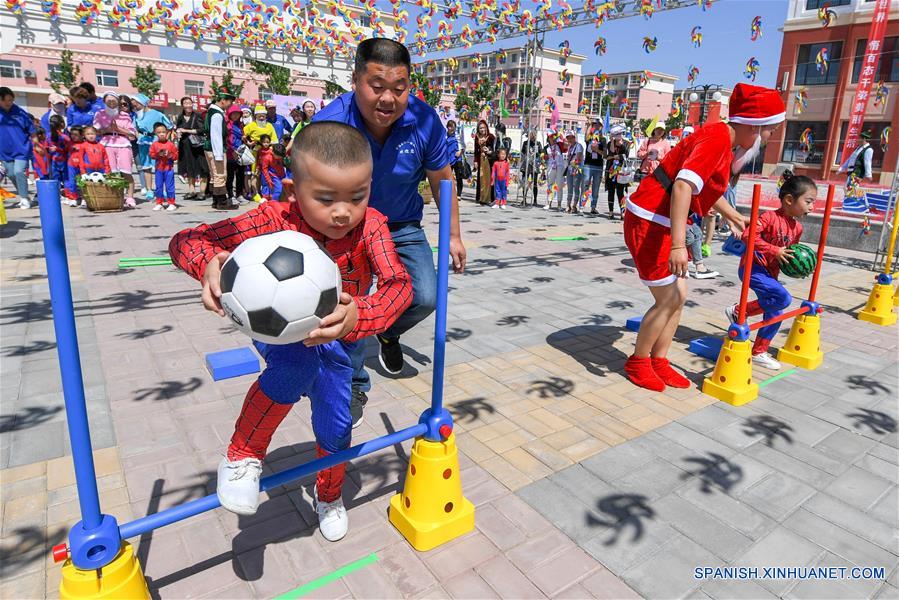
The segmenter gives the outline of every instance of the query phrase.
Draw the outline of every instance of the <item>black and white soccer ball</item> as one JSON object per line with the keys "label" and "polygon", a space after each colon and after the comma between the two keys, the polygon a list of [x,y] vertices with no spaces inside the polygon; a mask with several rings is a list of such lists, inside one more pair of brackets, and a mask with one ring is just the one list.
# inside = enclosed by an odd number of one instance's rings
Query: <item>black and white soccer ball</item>
{"label": "black and white soccer ball", "polygon": [[251,238],[241,243],[231,254],[222,268],[220,278],[222,308],[235,325],[253,339],[272,344],[288,344],[304,340],[337,305],[341,286],[340,270],[322,246],[311,237],[295,231],[281,231]]}

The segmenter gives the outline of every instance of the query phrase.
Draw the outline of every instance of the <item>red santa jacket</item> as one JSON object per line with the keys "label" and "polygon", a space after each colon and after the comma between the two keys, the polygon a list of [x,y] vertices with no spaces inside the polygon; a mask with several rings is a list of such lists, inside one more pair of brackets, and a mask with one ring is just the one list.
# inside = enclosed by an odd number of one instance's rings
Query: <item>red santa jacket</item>
{"label": "red santa jacket", "polygon": [[[386,331],[412,302],[411,278],[397,255],[384,215],[369,207],[362,222],[341,239],[333,240],[314,230],[304,220],[296,202],[280,202],[270,201],[239,216],[181,231],[173,237],[169,245],[169,251],[174,263],[197,280],[201,279],[210,260],[222,250],[232,251],[244,240],[263,234],[286,230],[298,231],[312,237],[323,245],[338,266],[341,274],[343,291],[352,296],[358,309],[358,321],[354,328],[344,339],[351,342]],[[369,295],[373,273],[377,278],[377,290]]]}
{"label": "red santa jacket", "polygon": [[[156,161],[155,166],[156,171],[171,171],[174,167],[174,163],[178,158],[178,151],[177,147],[172,141],[160,142],[157,140],[152,143],[149,150],[149,156]],[[166,155],[162,157],[162,151],[166,151]]]}
{"label": "red santa jacket", "polygon": [[97,142],[89,142],[85,141],[81,145],[78,160],[78,166],[82,175],[88,172],[99,171],[106,173],[110,172],[110,167],[105,147]]}
{"label": "red santa jacket", "polygon": [[[779,248],[784,248],[799,242],[803,229],[802,224],[796,219],[785,214],[782,209],[764,212],[759,218],[753,252],[755,263],[765,267],[772,277],[777,278],[780,271],[780,264],[777,258],[777,252]],[[748,240],[749,228],[742,233],[742,239],[745,244]],[[741,260],[740,269],[745,266],[745,255]]]}
{"label": "red santa jacket", "polygon": [[[671,182],[682,178],[694,187],[690,210],[704,216],[714,204],[725,192],[730,176],[733,157],[729,130],[727,124],[719,122],[700,128],[697,132],[678,143],[662,160],[659,166]],[[629,197],[628,210],[640,217],[670,227],[670,194],[655,176],[648,176],[642,180],[637,190]]]}

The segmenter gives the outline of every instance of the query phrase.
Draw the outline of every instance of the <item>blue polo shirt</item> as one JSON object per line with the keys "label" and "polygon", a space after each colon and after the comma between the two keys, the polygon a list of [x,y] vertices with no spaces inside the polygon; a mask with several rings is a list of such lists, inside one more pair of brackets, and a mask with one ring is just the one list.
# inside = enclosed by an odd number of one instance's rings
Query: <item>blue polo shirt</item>
{"label": "blue polo shirt", "polygon": [[353,126],[365,135],[370,143],[374,165],[372,179],[372,189],[369,204],[387,217],[390,223],[397,223],[422,220],[423,200],[418,191],[419,182],[424,179],[426,170],[441,170],[450,163],[447,151],[446,131],[435,109],[424,102],[410,95],[407,108],[404,113],[394,125],[385,143],[381,145],[369,134],[354,100],[354,92],[348,92],[334,100],[313,117],[313,121],[338,121]]}
{"label": "blue polo shirt", "polygon": [[459,151],[459,139],[455,135],[451,135],[447,134],[447,156],[450,164],[455,165],[457,161],[461,159],[461,157],[457,157],[455,153]]}
{"label": "blue polo shirt", "polygon": [[8,112],[0,108],[0,160],[4,161],[25,160],[31,160],[33,156],[31,136],[34,132],[34,125],[30,114],[15,103]]}
{"label": "blue polo shirt", "polygon": [[267,121],[273,125],[278,139],[276,140],[272,140],[272,143],[279,143],[286,132],[290,133],[293,128],[290,122],[286,118],[281,115],[276,114],[274,118],[267,117]]}
{"label": "blue polo shirt", "polygon": [[96,104],[88,102],[83,109],[73,103],[67,108],[66,117],[66,129],[70,128],[74,126],[79,126],[84,127],[89,126],[93,126],[94,117],[99,108]]}

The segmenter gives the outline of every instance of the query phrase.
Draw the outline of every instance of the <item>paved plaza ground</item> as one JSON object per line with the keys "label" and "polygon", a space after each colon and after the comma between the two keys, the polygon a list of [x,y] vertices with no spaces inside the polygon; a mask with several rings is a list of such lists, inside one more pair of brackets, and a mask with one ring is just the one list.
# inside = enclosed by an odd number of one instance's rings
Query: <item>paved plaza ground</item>
{"label": "paved plaza ground", "polygon": [[[477,530],[430,552],[416,553],[387,521],[387,502],[401,489],[410,447],[408,442],[353,462],[344,491],[351,531],[342,542],[329,543],[317,532],[309,479],[271,491],[253,517],[240,517],[220,509],[133,539],[154,597],[268,598],[287,592],[374,552],[379,560],[312,593],[321,598],[898,598],[897,504],[897,327],[882,328],[854,319],[873,282],[864,257],[838,250],[828,253],[821,280],[823,366],[812,372],[796,370],[762,388],[758,399],[739,409],[717,401],[697,389],[714,364],[686,352],[689,339],[725,333],[724,307],[738,300],[737,259],[719,253],[707,261],[722,277],[689,283],[690,295],[671,358],[697,386],[657,394],[631,386],[621,373],[636,336],[623,325],[648,307],[650,296],[637,278],[618,221],[515,207],[503,212],[475,205],[466,194],[460,210],[469,259],[467,272],[450,278],[445,401],[455,418],[465,495],[476,505]],[[170,266],[117,269],[119,258],[164,255],[171,235],[180,229],[222,217],[203,202],[188,202],[174,213],[152,212],[149,203],[125,213],[99,214],[63,206],[78,332],[102,507],[121,523],[214,492],[215,472],[252,376],[213,382],[203,364],[207,352],[249,346],[249,340],[200,305],[198,283]],[[0,228],[0,492],[2,499],[0,598],[57,597],[61,570],[48,556],[78,517],[37,209],[23,212],[7,203],[8,224]],[[363,425],[354,431],[354,444],[409,426],[430,403],[433,317],[402,338],[408,364],[399,378],[386,377],[369,346],[374,382]],[[882,567],[882,578],[828,581],[788,578],[740,581],[694,579],[695,567]],[[264,470],[272,473],[314,458],[308,403],[300,402],[275,436]],[[426,229],[436,246],[436,208],[426,206]],[[786,279],[795,298],[804,298],[809,282]],[[550,236],[584,236],[586,241],[548,241]],[[755,369],[759,383],[776,374]]]}

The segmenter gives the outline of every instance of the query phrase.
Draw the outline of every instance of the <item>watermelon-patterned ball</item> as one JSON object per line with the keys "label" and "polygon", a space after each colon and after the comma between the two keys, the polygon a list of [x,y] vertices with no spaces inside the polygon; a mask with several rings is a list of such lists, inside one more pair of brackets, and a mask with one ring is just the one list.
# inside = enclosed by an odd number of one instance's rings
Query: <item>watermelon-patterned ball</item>
{"label": "watermelon-patterned ball", "polygon": [[793,253],[792,257],[780,266],[781,272],[788,277],[797,278],[805,278],[814,273],[817,260],[816,254],[808,246],[801,244],[794,244],[788,247]]}

